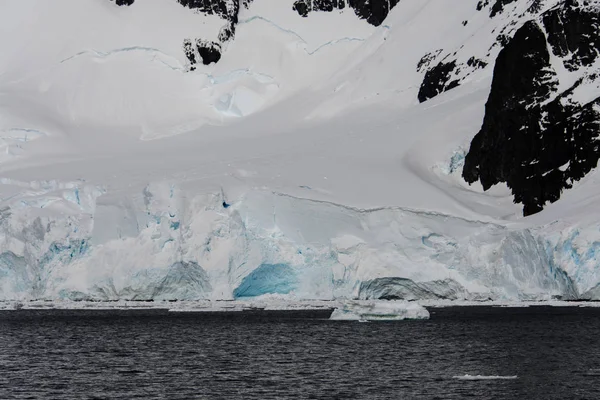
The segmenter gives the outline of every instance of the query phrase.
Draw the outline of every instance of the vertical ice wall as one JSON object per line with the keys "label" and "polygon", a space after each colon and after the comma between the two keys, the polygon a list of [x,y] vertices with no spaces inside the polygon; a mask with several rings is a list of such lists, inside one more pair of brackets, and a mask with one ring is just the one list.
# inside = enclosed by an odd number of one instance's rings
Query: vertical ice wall
{"label": "vertical ice wall", "polygon": [[447,215],[396,208],[361,210],[330,203],[301,199],[265,191],[252,191],[233,204],[227,204],[222,193],[192,195],[168,183],[158,183],[126,196],[101,196],[102,190],[84,184],[62,188],[52,187],[7,201],[0,222],[0,298],[75,299],[104,300],[129,299],[227,299],[279,294],[305,299],[357,298],[432,299],[520,299],[575,298],[579,295],[577,283],[562,268],[561,252],[550,251],[546,239],[529,230],[512,230],[504,226],[456,218]]}

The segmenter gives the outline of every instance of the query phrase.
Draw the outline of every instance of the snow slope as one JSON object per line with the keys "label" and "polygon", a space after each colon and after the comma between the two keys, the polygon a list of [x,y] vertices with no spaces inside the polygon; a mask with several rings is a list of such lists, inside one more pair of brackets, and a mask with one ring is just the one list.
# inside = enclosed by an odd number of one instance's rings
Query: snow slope
{"label": "snow slope", "polygon": [[[194,12],[171,0],[138,0],[128,8],[103,0],[10,0],[0,3],[0,128],[3,151],[0,160],[0,299],[228,299],[277,294],[303,299],[544,299],[600,296],[600,269],[597,262],[598,226],[596,175],[592,172],[539,214],[524,219],[508,188],[497,185],[485,193],[478,182],[470,187],[460,176],[468,143],[481,127],[492,78],[494,60],[503,46],[497,45],[498,30],[509,36],[533,15],[526,12],[530,2],[510,3],[496,18],[477,10],[477,1],[402,0],[378,28],[370,25],[349,9],[313,13],[302,19],[288,1],[256,0],[240,13],[235,38],[226,44],[220,61],[191,71],[181,43],[188,38],[216,39],[224,21],[218,16]],[[450,57],[463,67],[453,73],[461,84],[419,104],[418,93],[428,69]],[[469,68],[472,56],[483,63]],[[545,9],[558,2],[546,1]]]}

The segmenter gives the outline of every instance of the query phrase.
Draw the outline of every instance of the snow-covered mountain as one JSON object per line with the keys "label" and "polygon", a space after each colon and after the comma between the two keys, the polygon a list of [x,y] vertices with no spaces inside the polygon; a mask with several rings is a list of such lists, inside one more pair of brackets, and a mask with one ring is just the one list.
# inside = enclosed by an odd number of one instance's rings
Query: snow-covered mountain
{"label": "snow-covered mountain", "polygon": [[600,212],[595,205],[600,193],[596,171],[600,128],[600,1],[592,0],[101,0],[7,0],[0,3],[0,197],[0,299],[227,299],[271,295],[297,299],[371,298],[438,299],[600,299]]}

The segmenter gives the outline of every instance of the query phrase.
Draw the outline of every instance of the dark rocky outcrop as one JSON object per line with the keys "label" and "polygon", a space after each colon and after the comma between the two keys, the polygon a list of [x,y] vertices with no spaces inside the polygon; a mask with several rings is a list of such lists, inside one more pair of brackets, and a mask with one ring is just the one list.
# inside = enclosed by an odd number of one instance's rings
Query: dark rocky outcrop
{"label": "dark rocky outcrop", "polygon": [[450,90],[460,85],[460,81],[456,75],[462,67],[471,72],[487,66],[486,62],[473,56],[469,58],[466,62],[459,65],[455,60],[446,62],[442,61],[432,68],[427,69],[429,66],[442,51],[441,49],[434,52],[425,54],[421,59],[417,65],[417,72],[426,71],[423,81],[422,81],[418,95],[419,102],[424,102],[436,96],[445,91]]}
{"label": "dark rocky outcrop", "polygon": [[340,10],[345,8],[346,4],[355,11],[356,15],[375,26],[381,25],[391,10],[400,0],[346,0],[318,0],[298,0],[293,3],[293,8],[297,13],[303,17],[307,17],[309,13],[314,11],[331,12],[335,10]]}
{"label": "dark rocky outcrop", "polygon": [[371,24],[375,26],[381,25],[393,7],[398,4],[399,0],[348,0],[349,6],[354,9],[355,12],[359,17],[364,19]]}
{"label": "dark rocky outcrop", "polygon": [[535,20],[525,23],[500,53],[496,61],[493,80],[482,127],[473,140],[465,161],[463,177],[469,183],[479,180],[485,190],[496,184],[504,181],[511,188],[515,202],[524,204],[523,215],[528,215],[541,211],[546,203],[558,201],[563,190],[572,187],[573,182],[579,180],[596,167],[600,154],[598,139],[600,132],[600,96],[584,105],[571,100],[572,93],[587,80],[595,80],[598,76],[585,74],[570,88],[557,94],[559,79],[550,63],[549,47],[556,56],[563,57],[564,66],[573,71],[592,64],[598,55],[598,10],[581,8],[575,1],[565,1],[560,6],[545,13],[542,19],[548,38]]}
{"label": "dark rocky outcrop", "polygon": [[195,64],[197,63],[196,52],[194,45],[190,39],[185,39],[183,45],[184,52],[189,61],[191,65],[191,69],[194,70],[195,68]]}
{"label": "dark rocky outcrop", "polygon": [[240,4],[239,0],[175,0],[185,7],[196,10],[199,12],[210,15],[217,15],[226,20],[235,24],[237,24],[238,20],[237,21]]}
{"label": "dark rocky outcrop", "polygon": [[480,68],[485,68],[487,65],[487,63],[473,56],[474,57],[469,58],[467,62],[467,64],[469,67]]}
{"label": "dark rocky outcrop", "polygon": [[577,2],[573,0],[567,0],[564,7],[555,8],[546,13],[543,17],[543,24],[545,29],[548,34],[548,42],[551,46],[554,54],[560,57],[564,57],[564,65],[568,70],[573,71],[582,66],[589,66],[595,61],[600,51],[600,14],[597,12],[591,12],[579,6]]}
{"label": "dark rocky outcrop", "polygon": [[478,10],[476,11],[480,11],[489,5],[489,0],[480,0],[477,5],[476,9]]}
{"label": "dark rocky outcrop", "polygon": [[310,0],[298,0],[294,2],[293,7],[292,7],[294,11],[298,12],[299,15],[303,17],[307,17],[310,11],[312,11],[312,5]]}
{"label": "dark rocky outcrop", "polygon": [[[492,18],[499,14],[503,11],[505,6],[516,1],[517,0],[495,0],[493,4],[490,9],[490,18]],[[476,10],[480,11],[489,6],[491,0],[480,0],[477,5]],[[539,0],[533,2],[535,3],[539,3]]]}
{"label": "dark rocky outcrop", "polygon": [[221,57],[221,47],[219,43],[198,39],[196,42],[196,46],[201,59],[204,65],[208,65],[219,61]]}
{"label": "dark rocky outcrop", "polygon": [[419,90],[418,97],[419,102],[423,102],[434,97],[443,92],[458,86],[458,80],[452,80],[452,74],[456,67],[456,61],[451,61],[447,63],[441,62],[426,72],[424,79]]}
{"label": "dark rocky outcrop", "polygon": [[190,70],[195,70],[196,66],[195,65],[200,61],[205,65],[218,62],[221,57],[221,45],[218,43],[201,39],[197,39],[193,43],[191,39],[185,39],[183,44],[184,52],[190,63]]}
{"label": "dark rocky outcrop", "polygon": [[112,0],[110,1],[115,1],[116,5],[121,6],[129,6],[133,4],[135,0]]}
{"label": "dark rocky outcrop", "polygon": [[417,65],[417,71],[420,72],[427,69],[429,66],[435,59],[438,56],[443,52],[443,49],[438,49],[438,50],[431,52],[425,54],[420,60]]}
{"label": "dark rocky outcrop", "polygon": [[504,7],[508,4],[515,2],[517,0],[496,0],[494,4],[492,5],[490,13],[490,17],[492,18],[503,11]]}
{"label": "dark rocky outcrop", "polygon": [[231,40],[235,37],[236,29],[239,19],[240,6],[248,8],[252,0],[176,0],[183,6],[210,15],[217,15],[225,20],[226,23],[219,32],[218,37],[219,42],[210,41],[200,38],[195,38],[195,47],[190,39],[185,39],[183,44],[184,50],[190,64],[190,70],[196,70],[195,65],[201,60],[204,65],[208,65],[219,61],[222,54],[222,44]]}
{"label": "dark rocky outcrop", "polygon": [[[239,18],[240,7],[248,8],[250,4],[254,0],[172,0],[176,1],[183,6],[201,13],[218,16],[226,21],[225,25],[220,30],[218,36],[218,43],[200,38],[191,39],[189,38],[183,40],[183,50],[190,64],[189,70],[195,70],[197,62],[201,62],[205,65],[218,62],[221,58],[222,44],[228,42],[234,38]],[[117,5],[129,5],[133,4],[134,0],[111,0],[116,2]]]}
{"label": "dark rocky outcrop", "polygon": [[[235,37],[237,25],[239,21],[239,12],[242,7],[248,8],[253,0],[173,0],[185,7],[201,13],[218,16],[226,21],[225,25],[220,30],[218,36],[218,42],[213,42],[200,38],[191,39],[191,38],[184,39],[183,50],[189,62],[189,67],[192,71],[196,69],[196,64],[201,61],[206,65],[218,62],[221,57],[222,45]],[[344,9],[348,5],[354,10],[357,15],[375,26],[379,26],[387,16],[392,7],[396,5],[399,0],[296,0],[291,7],[303,17],[307,17],[312,11],[328,12]],[[134,0],[113,0],[117,5],[127,6],[133,4]]]}
{"label": "dark rocky outcrop", "polygon": [[340,10],[345,8],[346,6],[345,0],[298,0],[293,3],[293,10],[297,11],[299,15],[303,17],[307,17],[310,11],[318,11],[331,12],[336,9]]}

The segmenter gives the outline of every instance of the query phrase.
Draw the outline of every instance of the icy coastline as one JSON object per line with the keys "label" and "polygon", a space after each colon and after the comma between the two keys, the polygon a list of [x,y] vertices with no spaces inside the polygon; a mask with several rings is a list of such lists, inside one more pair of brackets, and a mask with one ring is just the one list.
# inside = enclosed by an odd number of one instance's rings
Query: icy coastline
{"label": "icy coastline", "polygon": [[69,310],[80,311],[100,311],[105,312],[116,311],[127,311],[132,312],[153,310],[171,313],[250,313],[256,315],[274,313],[281,315],[312,311],[311,318],[318,317],[324,317],[334,320],[345,320],[350,321],[424,319],[429,319],[429,312],[417,302],[393,301],[299,301],[263,299],[244,301],[217,301],[145,302],[125,301],[103,302],[43,301],[17,302],[13,301],[0,301],[0,311],[50,311],[54,310],[61,311]]}
{"label": "icy coastline", "polygon": [[76,301],[64,300],[0,301],[0,311],[27,310],[142,310],[157,309],[172,312],[241,312],[245,310],[284,311],[315,310],[337,310],[337,319],[358,320],[367,315],[397,316],[401,319],[417,319],[428,318],[422,310],[452,307],[493,307],[512,308],[535,307],[600,307],[600,302],[594,301],[418,301],[368,301],[360,300],[340,301],[334,300],[330,301],[318,300],[293,301],[289,300],[269,301],[260,300],[236,301],[108,301]]}

